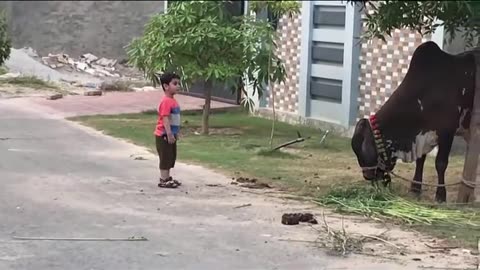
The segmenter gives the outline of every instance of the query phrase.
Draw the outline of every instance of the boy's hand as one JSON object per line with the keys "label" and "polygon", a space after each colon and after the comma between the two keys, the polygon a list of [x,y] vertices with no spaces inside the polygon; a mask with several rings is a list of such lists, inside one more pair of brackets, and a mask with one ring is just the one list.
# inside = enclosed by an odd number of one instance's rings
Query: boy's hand
{"label": "boy's hand", "polygon": [[167,134],[167,140],[169,144],[171,144],[175,143],[176,140],[174,135],[170,133],[171,134]]}

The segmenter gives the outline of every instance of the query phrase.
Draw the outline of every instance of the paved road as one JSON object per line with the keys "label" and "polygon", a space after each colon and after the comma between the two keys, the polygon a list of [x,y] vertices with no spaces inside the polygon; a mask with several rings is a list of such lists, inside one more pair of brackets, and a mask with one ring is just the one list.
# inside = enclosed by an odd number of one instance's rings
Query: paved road
{"label": "paved road", "polygon": [[[405,269],[395,265],[377,264],[355,257],[345,260],[327,256],[320,250],[307,244],[277,241],[281,238],[314,239],[315,233],[308,226],[282,226],[279,220],[283,212],[304,209],[299,203],[242,192],[239,188],[229,185],[229,179],[199,167],[180,164],[175,173],[184,181],[184,186],[176,190],[159,190],[155,185],[157,160],[143,149],[105,136],[88,129],[30,108],[19,109],[13,102],[4,103],[0,102],[0,175],[1,179],[0,198],[0,269],[29,270],[95,270],[222,269]],[[63,241],[13,241],[12,236],[50,237],[123,238],[133,236],[149,238],[147,242],[85,242]],[[252,203],[250,207],[232,209],[246,203]],[[134,160],[139,155],[148,160]],[[206,184],[219,184],[223,186],[206,186]]]}

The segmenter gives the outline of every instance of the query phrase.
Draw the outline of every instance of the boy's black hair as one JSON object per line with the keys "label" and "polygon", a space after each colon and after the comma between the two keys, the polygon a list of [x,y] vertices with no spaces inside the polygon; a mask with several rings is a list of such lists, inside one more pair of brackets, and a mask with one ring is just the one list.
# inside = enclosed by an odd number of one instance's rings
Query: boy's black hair
{"label": "boy's black hair", "polygon": [[165,91],[164,84],[168,84],[167,85],[174,79],[179,79],[180,81],[180,76],[178,74],[171,72],[164,72],[160,77],[160,84],[161,84],[164,91]]}

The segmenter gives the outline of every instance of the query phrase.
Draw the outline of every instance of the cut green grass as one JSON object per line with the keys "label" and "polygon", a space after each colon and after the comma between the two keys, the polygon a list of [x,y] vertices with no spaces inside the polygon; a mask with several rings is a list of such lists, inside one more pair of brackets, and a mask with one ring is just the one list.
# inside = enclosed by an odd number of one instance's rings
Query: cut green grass
{"label": "cut green grass", "polygon": [[0,84],[6,84],[15,85],[36,89],[51,89],[55,90],[59,88],[58,87],[52,83],[45,81],[34,76],[19,76],[21,77],[7,78],[0,79]]}
{"label": "cut green grass", "polygon": [[[298,131],[305,137],[312,137],[304,142],[292,145],[274,153],[268,148],[272,121],[250,116],[242,111],[225,112],[211,115],[211,136],[196,135],[201,131],[201,114],[189,113],[182,115],[182,135],[179,141],[178,155],[181,161],[197,164],[217,170],[233,177],[245,177],[254,178],[299,195],[315,198],[319,198],[328,194],[331,188],[355,183],[356,186],[364,186],[369,184],[363,179],[355,157],[350,147],[350,140],[330,133],[322,144],[320,144],[324,131],[305,126],[296,126],[277,122],[273,146],[295,139]],[[92,116],[73,118],[72,120],[81,122],[102,131],[106,134],[127,140],[155,151],[153,132],[157,117],[155,111],[150,113],[104,116]],[[418,224],[417,229],[433,234],[451,238],[453,235],[471,245],[476,240],[470,233],[477,233],[476,229],[462,230],[453,225],[447,226]],[[463,169],[463,156],[452,156],[447,171],[447,182],[456,182]],[[425,165],[424,182],[431,184],[437,182],[433,159],[429,157]],[[399,163],[396,169],[397,173],[408,178],[413,177],[414,165]],[[409,184],[393,179],[393,185],[396,193],[406,197]],[[424,199],[433,200],[435,189],[429,188],[424,191]],[[456,197],[458,187],[448,188],[449,201]]]}
{"label": "cut green grass", "polygon": [[426,233],[439,237],[448,238],[449,242],[473,248],[477,247],[477,240],[480,235],[480,210],[464,206],[446,205],[442,205],[423,203],[399,196],[396,192],[386,189],[369,186],[348,185],[339,187],[333,187],[328,193],[313,201],[323,206],[334,208],[337,212],[347,214],[355,214],[371,218],[378,221],[388,221],[413,228]]}
{"label": "cut green grass", "polygon": [[419,225],[460,226],[466,228],[473,227],[480,228],[480,212],[471,210],[461,209],[451,209],[430,205],[423,205],[401,197],[386,189],[377,188],[372,186],[346,186],[333,188],[324,196],[315,202],[325,206],[333,206],[340,212],[357,214],[370,217],[376,219],[388,219],[412,225]]}

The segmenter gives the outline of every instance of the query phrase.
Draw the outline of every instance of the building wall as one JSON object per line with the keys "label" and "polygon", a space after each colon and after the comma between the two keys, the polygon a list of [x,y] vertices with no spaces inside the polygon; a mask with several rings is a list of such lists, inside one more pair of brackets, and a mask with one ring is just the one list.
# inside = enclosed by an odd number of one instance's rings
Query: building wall
{"label": "building wall", "polygon": [[280,23],[279,32],[279,55],[285,62],[287,70],[287,82],[283,85],[271,85],[267,101],[262,107],[272,109],[272,97],[275,97],[275,108],[277,112],[340,125],[344,128],[356,119],[356,113],[351,115],[350,106],[356,106],[358,91],[352,92],[351,87],[358,88],[357,82],[359,66],[358,62],[360,49],[355,43],[354,37],[360,32],[360,17],[356,8],[339,1],[306,1],[302,3],[301,15],[291,19],[284,17]]}
{"label": "building wall", "polygon": [[[355,76],[358,80],[358,85],[352,84],[351,92],[358,96],[351,106],[352,120],[366,117],[376,112],[386,101],[402,81],[408,69],[411,58],[416,48],[424,42],[432,40],[443,48],[443,28],[432,35],[423,36],[407,29],[396,29],[391,37],[387,37],[385,42],[377,39],[360,41],[360,56],[355,59],[359,59],[359,73]],[[280,36],[279,45],[279,54],[286,64],[287,70],[287,82],[283,85],[271,85],[271,90],[260,114],[266,116],[271,114],[272,102],[272,91],[275,95],[275,108],[279,119],[284,121],[311,124],[314,119],[308,115],[303,116],[299,107],[299,93],[308,92],[300,88],[299,79],[306,74],[300,74],[300,60],[302,44],[301,38],[303,31],[310,31],[307,26],[302,29],[300,16],[293,19],[282,18],[278,31]],[[323,126],[337,130],[349,137],[353,126],[332,128],[333,123],[318,120],[319,124],[314,126]],[[366,31],[366,26],[362,23],[360,33]]]}
{"label": "building wall", "polygon": [[280,20],[277,30],[279,38],[277,42],[278,46],[277,50],[277,54],[284,62],[287,75],[285,83],[270,85],[269,92],[266,96],[267,107],[272,108],[273,100],[277,111],[295,114],[298,113],[298,100],[300,69],[301,24],[301,15],[299,14],[290,18],[287,16],[283,16]]}
{"label": "building wall", "polygon": [[362,43],[360,60],[361,64],[360,75],[360,94],[358,99],[359,107],[358,118],[368,117],[379,109],[386,101],[402,81],[408,69],[411,58],[416,48],[424,42],[430,40],[430,37],[422,37],[418,34],[407,30],[400,30],[396,29],[391,38],[387,38],[386,42],[379,40],[373,40]]}
{"label": "building wall", "polygon": [[76,56],[89,52],[99,56],[115,58],[120,58],[126,55],[124,47],[134,38],[142,34],[144,26],[153,14],[163,13],[164,7],[164,1],[2,1],[0,5],[5,9],[8,19],[14,47],[31,47],[37,50],[41,55],[64,52]]}

